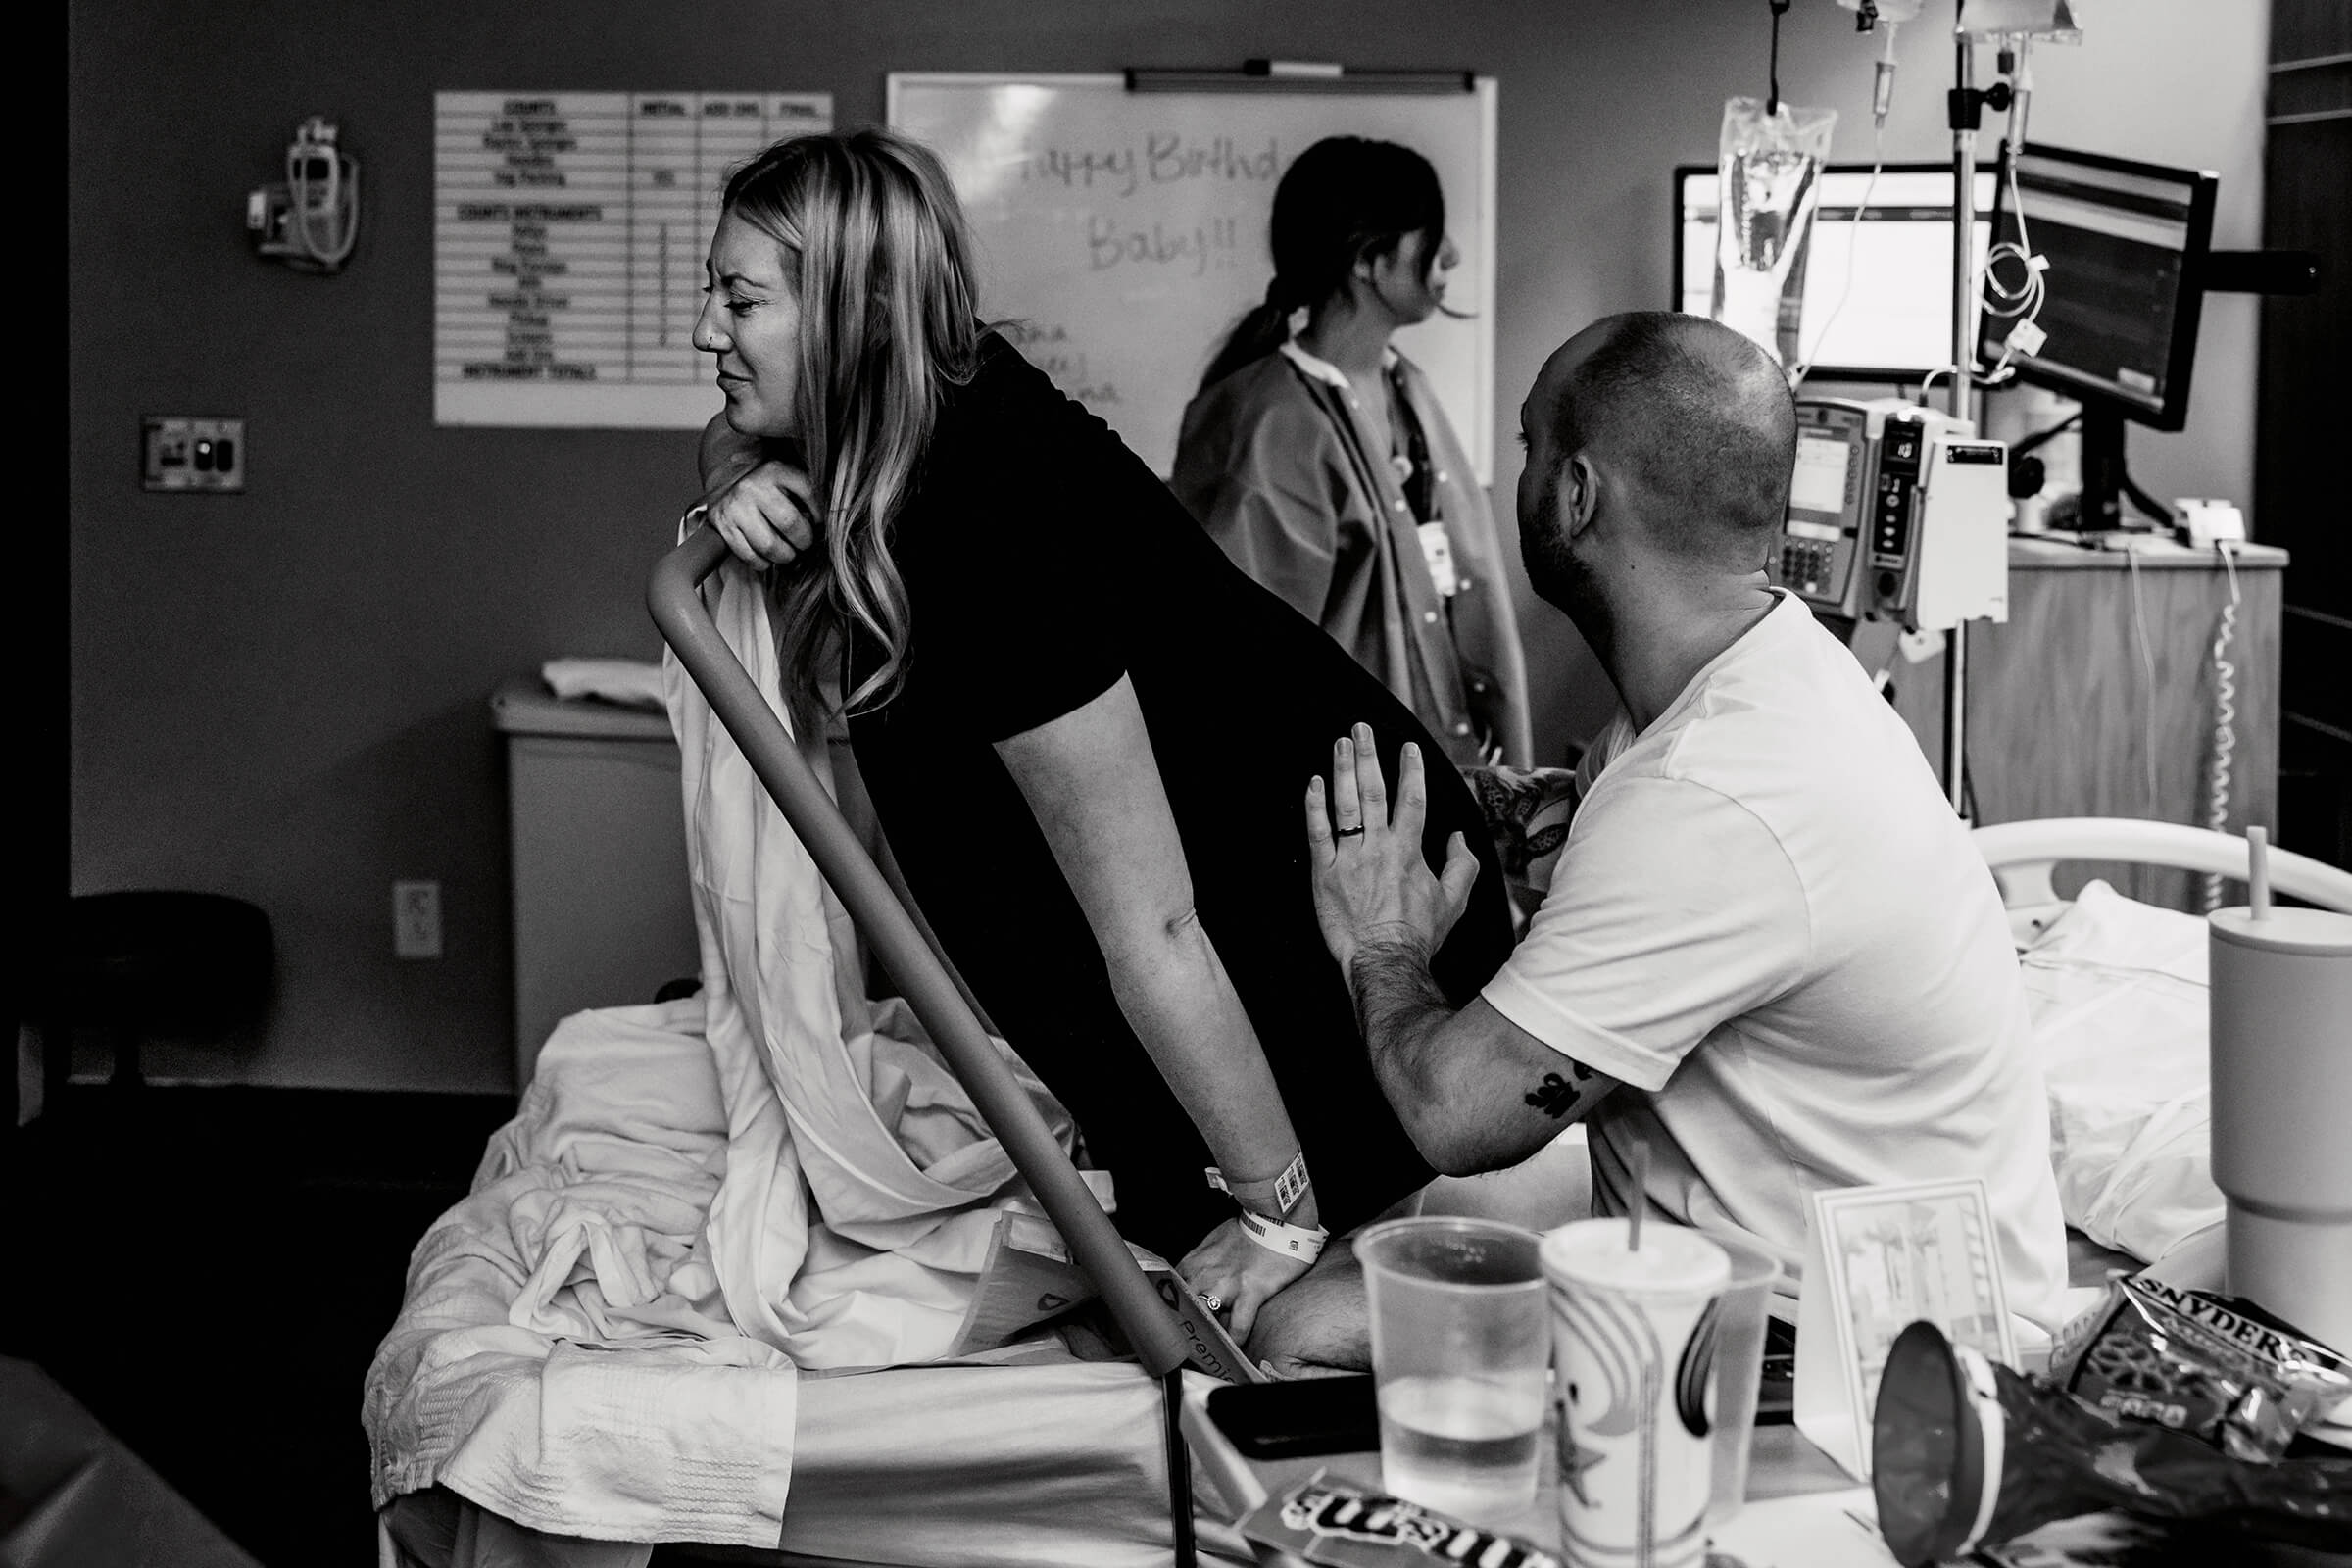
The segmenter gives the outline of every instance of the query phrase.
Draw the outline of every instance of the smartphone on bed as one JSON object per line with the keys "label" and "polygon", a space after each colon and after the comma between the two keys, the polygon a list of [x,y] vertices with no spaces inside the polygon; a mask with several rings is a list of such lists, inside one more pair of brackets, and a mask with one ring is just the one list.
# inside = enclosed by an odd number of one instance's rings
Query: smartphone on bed
{"label": "smartphone on bed", "polygon": [[1374,1379],[1369,1373],[1225,1386],[1209,1392],[1205,1405],[1209,1418],[1241,1454],[1250,1459],[1272,1459],[1377,1450],[1380,1443]]}

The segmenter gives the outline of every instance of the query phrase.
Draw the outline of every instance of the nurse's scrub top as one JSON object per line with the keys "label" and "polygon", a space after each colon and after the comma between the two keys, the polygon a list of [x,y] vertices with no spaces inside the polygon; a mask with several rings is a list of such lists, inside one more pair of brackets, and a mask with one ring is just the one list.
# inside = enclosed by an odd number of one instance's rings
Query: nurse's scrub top
{"label": "nurse's scrub top", "polygon": [[[1119,1010],[1095,937],[1026,802],[993,746],[1076,710],[1131,676],[1188,860],[1200,918],[1258,1036],[1310,1167],[1323,1223],[1337,1234],[1363,1222],[1433,1177],[1382,1097],[1357,1028],[1349,993],[1316,929],[1301,808],[1308,779],[1329,773],[1332,743],[1357,721],[1369,722],[1393,787],[1400,743],[1413,738],[1430,766],[1426,854],[1439,865],[1449,834],[1462,831],[1482,865],[1469,906],[1434,962],[1435,978],[1456,1004],[1466,1004],[1505,958],[1513,942],[1500,873],[1474,797],[1413,715],[1322,631],[1239,570],[1107,425],[991,334],[969,384],[950,388],[913,495],[895,522],[890,545],[909,597],[909,662],[902,689],[878,710],[851,715],[850,736],[875,810],[915,900],[992,1021],[1078,1119],[1092,1162],[1114,1175],[1117,1224],[1129,1238],[1177,1259],[1235,1208],[1204,1183],[1207,1148]],[[852,638],[851,687],[877,667],[878,650]]]}

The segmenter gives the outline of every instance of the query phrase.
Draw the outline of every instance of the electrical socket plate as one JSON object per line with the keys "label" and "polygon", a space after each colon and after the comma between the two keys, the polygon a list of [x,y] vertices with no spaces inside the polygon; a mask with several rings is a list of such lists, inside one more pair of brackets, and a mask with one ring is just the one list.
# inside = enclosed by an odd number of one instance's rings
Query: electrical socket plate
{"label": "electrical socket plate", "polygon": [[142,483],[147,491],[193,492],[243,491],[247,455],[243,418],[230,418],[149,416],[143,419]]}
{"label": "electrical socket plate", "polygon": [[440,883],[432,880],[404,880],[393,882],[395,956],[404,959],[439,959],[443,955]]}

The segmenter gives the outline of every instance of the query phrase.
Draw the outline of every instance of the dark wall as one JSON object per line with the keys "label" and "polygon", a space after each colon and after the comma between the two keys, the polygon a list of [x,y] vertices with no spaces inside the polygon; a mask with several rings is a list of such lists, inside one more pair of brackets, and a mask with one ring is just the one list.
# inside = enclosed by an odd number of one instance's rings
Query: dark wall
{"label": "dark wall", "polygon": [[[559,654],[654,656],[640,584],[693,487],[689,434],[435,428],[431,422],[431,93],[440,89],[830,89],[842,124],[879,118],[887,70],[1102,70],[1129,64],[1225,64],[1252,55],[1474,69],[1500,78],[1497,410],[1514,411],[1549,347],[1603,311],[1665,303],[1668,279],[1667,170],[1713,157],[1723,97],[1764,87],[1762,0],[1504,0],[1447,5],[1414,1],[870,0],[858,5],[607,0],[562,7],[373,0],[332,6],[255,0],[195,14],[140,0],[76,0],[71,11],[73,871],[75,891],[166,884],[241,894],[268,908],[278,928],[282,999],[264,1040],[198,1069],[263,1083],[484,1090],[508,1085],[510,981],[503,778],[484,700],[495,682]],[[2223,168],[2226,236],[2253,242],[2264,37],[2256,8],[2152,0],[2100,12],[2114,30],[2044,72],[2048,139]],[[293,125],[315,112],[335,118],[366,169],[366,227],[347,274],[319,280],[251,258],[240,227],[243,192],[273,174]],[[2133,447],[2159,494],[2248,494],[2252,319],[2212,312],[2192,431]],[[135,481],[138,417],[145,413],[243,416],[249,422],[250,489],[230,497],[144,496]],[[1866,157],[1870,44],[1828,0],[1808,0],[1784,23],[1784,94],[1844,112],[1837,157]],[[1551,611],[1525,611],[1545,753],[1591,730],[1609,701],[1586,652]],[[1936,158],[1949,50],[1923,25],[1908,32],[1888,159]],[[404,964],[391,956],[389,884],[401,876],[442,881],[447,957]],[[1506,508],[1517,468],[1506,442],[1496,485]]]}
{"label": "dark wall", "polygon": [[2267,537],[2294,552],[2285,580],[2284,686],[2279,842],[2295,850],[2352,867],[2352,533],[2346,530],[2342,477],[2333,461],[2341,447],[2343,367],[2352,359],[2352,8],[2331,0],[2274,0],[2266,175],[2265,243],[2278,248],[2310,250],[2323,258],[2322,283],[2314,294],[2264,300],[2258,447],[2261,512],[2272,525]]}

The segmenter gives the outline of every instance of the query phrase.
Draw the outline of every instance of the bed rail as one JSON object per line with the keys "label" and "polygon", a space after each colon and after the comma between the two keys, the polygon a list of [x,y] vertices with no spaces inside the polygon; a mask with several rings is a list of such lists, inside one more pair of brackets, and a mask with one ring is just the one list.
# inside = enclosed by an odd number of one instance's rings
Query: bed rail
{"label": "bed rail", "polygon": [[714,528],[703,528],[663,558],[648,582],[647,599],[655,622],[898,985],[1103,1298],[1148,1372],[1163,1378],[1190,1361],[1228,1381],[1249,1375],[1184,1325],[1148,1281],[1106,1215],[994,1046],[944,966],[796,748],[779,719],[722,637],[702,600],[699,585],[727,560],[727,547]]}
{"label": "bed rail", "polygon": [[[2050,880],[2053,865],[2065,861],[2115,861],[2167,867],[2244,881],[2249,873],[2249,848],[2244,838],[2188,825],[2143,819],[2082,817],[2030,820],[1977,828],[1971,837],[1992,870],[2007,906],[2030,908],[2057,902]],[[2352,874],[2307,857],[2272,848],[2267,858],[2272,890],[2328,908],[2352,912]]]}

